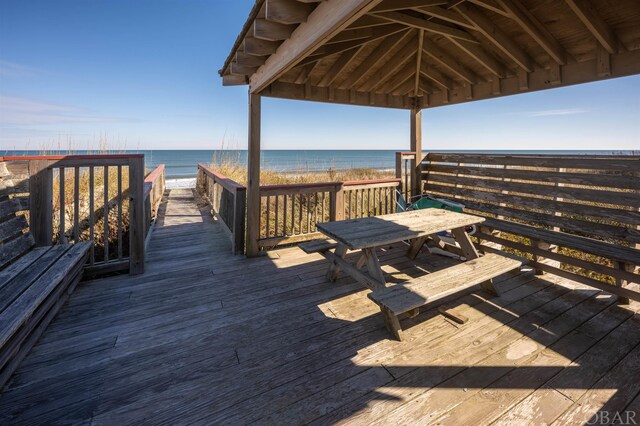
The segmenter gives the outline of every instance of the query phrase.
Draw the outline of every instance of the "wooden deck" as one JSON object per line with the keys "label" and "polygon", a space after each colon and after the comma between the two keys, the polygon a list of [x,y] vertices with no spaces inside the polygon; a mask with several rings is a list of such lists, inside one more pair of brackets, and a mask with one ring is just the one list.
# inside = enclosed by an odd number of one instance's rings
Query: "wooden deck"
{"label": "wooden deck", "polygon": [[[332,424],[342,422],[356,424],[518,424],[524,421],[535,423],[582,424],[600,411],[640,411],[640,318],[637,304],[624,308],[614,305],[614,297],[553,276],[536,277],[526,270],[497,281],[502,297],[492,297],[480,291],[460,297],[449,304],[470,320],[464,326],[448,321],[434,309],[424,310],[417,318],[404,320],[405,342],[390,341],[376,305],[367,298],[363,289],[346,276],[331,284],[325,277],[326,261],[319,255],[307,255],[297,248],[282,249],[255,260],[232,255],[229,238],[218,224],[197,208],[190,190],[172,190],[163,205],[147,251],[146,273],[141,276],[118,276],[81,284],[0,396],[0,424],[249,424]],[[388,281],[445,267],[455,260],[420,253],[417,268],[404,255],[404,247],[394,246],[379,253]]]}

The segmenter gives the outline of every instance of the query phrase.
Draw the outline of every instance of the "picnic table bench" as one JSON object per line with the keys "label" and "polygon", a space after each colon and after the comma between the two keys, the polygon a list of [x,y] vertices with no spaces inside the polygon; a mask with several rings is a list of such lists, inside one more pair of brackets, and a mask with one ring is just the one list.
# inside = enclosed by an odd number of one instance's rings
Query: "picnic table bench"
{"label": "picnic table bench", "polygon": [[[481,257],[465,231],[465,227],[482,223],[485,218],[438,209],[427,209],[402,213],[317,224],[318,230],[331,238],[326,240],[316,240],[300,245],[303,251],[320,253],[330,261],[328,276],[334,282],[341,270],[372,290],[368,297],[380,306],[387,328],[395,338],[402,341],[402,331],[398,317],[406,313],[414,317],[421,306],[444,298],[450,295],[473,287],[480,284],[483,289],[493,294],[498,294],[491,279],[520,267],[523,262],[496,254],[492,254]],[[376,254],[376,248],[403,241],[409,241],[408,256],[413,259],[431,236],[450,229],[466,259],[464,263],[402,283],[388,286]],[[344,258],[348,250],[360,250],[362,254],[359,261],[354,265]],[[366,264],[366,272],[361,269]]]}

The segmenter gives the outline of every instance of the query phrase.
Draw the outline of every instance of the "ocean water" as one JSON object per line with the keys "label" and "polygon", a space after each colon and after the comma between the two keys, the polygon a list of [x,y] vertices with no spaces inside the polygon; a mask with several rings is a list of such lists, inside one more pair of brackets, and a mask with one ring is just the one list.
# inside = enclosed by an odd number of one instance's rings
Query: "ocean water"
{"label": "ocean water", "polygon": [[[261,154],[261,168],[285,172],[321,171],[331,169],[369,168],[384,169],[395,169],[395,150],[263,150]],[[243,164],[247,163],[247,150],[146,150],[142,151],[126,151],[126,153],[144,153],[146,168],[154,168],[161,164],[165,164],[165,170],[168,179],[191,178],[196,176],[198,163],[210,164],[214,158],[239,162]],[[450,150],[454,152],[479,153],[552,154],[593,155],[597,154],[610,155],[614,154],[619,155],[629,154],[633,152],[608,150],[594,151],[457,151]],[[0,155],[8,156],[13,155],[39,155],[40,151],[2,151]],[[77,151],[71,152],[61,151],[51,154],[86,154],[95,152]]]}

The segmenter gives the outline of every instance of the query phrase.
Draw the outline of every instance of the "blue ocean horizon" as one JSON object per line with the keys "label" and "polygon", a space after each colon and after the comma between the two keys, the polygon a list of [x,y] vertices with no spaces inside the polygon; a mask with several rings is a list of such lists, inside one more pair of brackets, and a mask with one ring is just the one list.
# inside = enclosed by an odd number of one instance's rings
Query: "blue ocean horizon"
{"label": "blue ocean horizon", "polygon": [[[262,150],[261,155],[261,168],[265,170],[271,170],[283,172],[309,172],[358,168],[395,169],[395,153],[399,150]],[[165,164],[166,179],[194,178],[197,174],[197,163],[210,164],[215,158],[243,163],[247,163],[247,150],[129,150],[113,152],[118,154],[129,153],[140,153],[145,155],[145,167],[154,168],[161,164]],[[510,154],[559,154],[582,155],[629,155],[638,153],[632,151],[618,150],[594,150],[588,151],[566,150],[470,150],[431,150],[428,152],[444,152]],[[6,156],[23,155],[42,155],[42,151],[26,151],[8,150],[0,151],[0,155]],[[77,155],[98,153],[93,151],[61,151],[46,152],[50,155],[62,155],[73,154]]]}

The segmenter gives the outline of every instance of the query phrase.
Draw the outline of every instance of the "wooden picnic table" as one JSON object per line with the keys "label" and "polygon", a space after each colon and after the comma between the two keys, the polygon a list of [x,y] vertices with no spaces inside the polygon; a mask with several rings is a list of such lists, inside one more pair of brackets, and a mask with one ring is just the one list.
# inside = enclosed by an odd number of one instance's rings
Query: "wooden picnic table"
{"label": "wooden picnic table", "polygon": [[[332,261],[328,275],[331,280],[335,282],[338,272],[342,270],[372,290],[384,288],[386,284],[376,253],[376,248],[403,241],[409,241],[410,245],[407,253],[410,258],[414,258],[430,236],[440,232],[450,230],[467,259],[474,259],[479,256],[464,228],[481,223],[486,219],[482,217],[439,209],[425,209],[365,218],[323,223],[317,224],[317,230],[334,239],[338,243],[333,253],[329,252],[323,253]],[[363,255],[358,264],[352,265],[344,259],[347,250],[362,250]],[[367,264],[367,272],[360,271],[363,264]]]}
{"label": "wooden picnic table", "polygon": [[[373,291],[367,296],[380,306],[386,326],[396,339],[402,340],[402,330],[399,320],[400,315],[407,314],[411,317],[418,315],[420,307],[433,302],[445,300],[448,296],[480,285],[482,289],[494,295],[498,294],[492,279],[520,267],[523,262],[495,254],[480,256],[465,230],[469,226],[482,223],[485,219],[481,217],[439,209],[426,209],[402,213],[317,224],[318,230],[337,242],[331,243],[320,241],[306,243],[300,246],[307,252],[319,252],[330,261],[328,276],[331,281],[335,281],[340,269]],[[463,263],[410,280],[404,283],[387,286],[376,252],[376,248],[403,241],[409,241],[408,256],[414,258],[429,238],[435,234],[450,230],[466,259]],[[362,250],[362,255],[356,264],[349,263],[344,257],[349,250]],[[445,310],[440,310],[444,314],[462,322],[466,321]]]}

